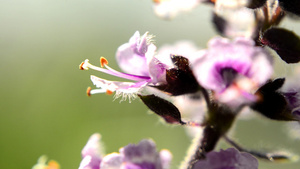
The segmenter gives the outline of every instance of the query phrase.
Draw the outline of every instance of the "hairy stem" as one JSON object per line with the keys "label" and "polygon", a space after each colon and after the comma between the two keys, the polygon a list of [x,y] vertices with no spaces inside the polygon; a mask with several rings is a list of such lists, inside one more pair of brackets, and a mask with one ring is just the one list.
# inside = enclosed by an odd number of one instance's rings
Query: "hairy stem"
{"label": "hairy stem", "polygon": [[226,107],[218,105],[218,104],[212,102],[209,107],[209,110],[206,121],[206,125],[203,130],[201,135],[198,139],[196,143],[197,144],[191,145],[197,148],[193,148],[193,151],[187,159],[187,163],[185,167],[183,168],[192,169],[195,163],[200,160],[205,158],[205,154],[213,150],[221,137],[229,130],[235,118],[236,114]]}

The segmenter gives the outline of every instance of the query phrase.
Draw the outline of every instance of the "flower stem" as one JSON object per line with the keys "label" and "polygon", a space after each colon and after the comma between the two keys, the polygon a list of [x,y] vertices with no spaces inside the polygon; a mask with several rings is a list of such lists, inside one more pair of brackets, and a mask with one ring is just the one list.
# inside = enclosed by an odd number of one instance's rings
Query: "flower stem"
{"label": "flower stem", "polygon": [[184,168],[188,169],[192,169],[195,163],[200,160],[205,158],[205,154],[213,150],[221,137],[223,137],[223,135],[227,133],[227,132],[230,128],[236,116],[236,113],[232,112],[229,108],[222,106],[221,106],[216,103],[212,102],[209,110],[208,117],[206,123],[206,125],[203,130],[202,137],[198,138],[197,137],[196,143],[197,144],[191,145],[195,147],[187,159],[187,163]]}

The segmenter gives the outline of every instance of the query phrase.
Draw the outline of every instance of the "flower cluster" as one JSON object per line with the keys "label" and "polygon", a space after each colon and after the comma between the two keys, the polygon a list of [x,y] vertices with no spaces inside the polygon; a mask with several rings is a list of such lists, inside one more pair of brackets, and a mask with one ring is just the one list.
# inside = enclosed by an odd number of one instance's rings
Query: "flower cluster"
{"label": "flower cluster", "polygon": [[130,144],[120,149],[118,153],[114,153],[108,154],[104,156],[102,153],[100,140],[101,138],[100,134],[97,133],[92,135],[82,151],[82,155],[83,159],[80,164],[79,169],[135,169],[168,169],[171,161],[172,157],[171,153],[167,150],[162,150],[159,152],[156,151],[155,143],[151,140],[144,140],[140,141],[137,145]]}
{"label": "flower cluster", "polygon": [[258,168],[258,162],[254,157],[247,153],[242,153],[237,150],[233,148],[230,148],[226,150],[220,150],[220,152],[211,152],[207,153],[206,158],[205,160],[201,160],[196,163],[194,168],[201,169],[221,169],[225,168],[240,169],[251,169]]}
{"label": "flower cluster", "polygon": [[[79,169],[169,169],[172,157],[171,153],[167,150],[162,150],[157,153],[155,143],[151,140],[143,140],[136,144],[130,144],[122,148],[120,148],[119,153],[113,153],[104,155],[101,149],[100,134],[97,133],[92,135],[85,146],[82,151],[82,160],[80,164]],[[242,153],[237,150],[233,148],[229,148],[229,149],[218,152],[211,152],[207,153],[207,159],[198,161],[195,165],[195,168],[200,169],[232,168],[241,169],[250,169],[257,168],[258,162],[254,157],[247,153]]]}
{"label": "flower cluster", "polygon": [[[177,42],[173,45],[165,45],[158,48],[154,43],[154,36],[148,32],[141,34],[137,30],[131,38],[117,49],[115,57],[121,72],[109,66],[107,59],[100,57],[100,66],[95,66],[86,60],[79,65],[79,69],[84,70],[92,69],[124,80],[114,81],[105,79],[92,75],[91,80],[96,87],[95,89],[88,87],[87,95],[102,93],[114,94],[115,99],[134,101],[137,97],[152,111],[164,119],[167,123],[181,125],[194,131],[189,131],[197,144],[191,145],[190,151],[182,165],[181,169],[219,169],[223,168],[238,169],[258,169],[258,162],[256,158],[262,158],[273,162],[294,159],[291,154],[285,153],[261,152],[244,148],[227,136],[228,132],[243,108],[247,108],[266,117],[271,120],[300,122],[300,96],[299,79],[295,83],[291,83],[295,77],[277,77],[274,73],[274,57],[279,57],[287,64],[300,62],[300,39],[294,32],[278,26],[285,17],[300,16],[300,4],[298,0],[162,0],[154,0],[153,5],[155,14],[164,19],[172,19],[182,12],[194,9],[199,5],[210,5],[212,9],[212,23],[220,36],[210,38],[206,49],[202,49],[192,42],[188,41]],[[93,134],[82,151],[82,160],[78,169],[170,169],[171,153],[165,149],[157,152],[154,142],[150,140],[143,140],[136,145],[130,144],[120,149],[119,153],[104,155],[101,151],[100,134]],[[235,148],[217,151],[215,149],[220,139],[224,139],[228,143]],[[272,50],[279,56],[271,56]]]}
{"label": "flower cluster", "polygon": [[[115,93],[115,99],[121,97],[121,102],[127,99],[131,102],[134,98],[140,98],[149,109],[161,117],[168,123],[186,126],[193,138],[197,140],[198,144],[192,146],[192,151],[183,163],[182,168],[246,168],[258,168],[258,163],[253,156],[271,161],[292,159],[290,154],[273,153],[250,150],[242,147],[227,136],[229,130],[242,109],[246,107],[272,120],[287,121],[300,121],[300,88],[285,82],[285,78],[277,77],[273,73],[274,56],[270,54],[270,49],[275,51],[281,59],[287,63],[296,63],[300,61],[300,38],[291,31],[277,27],[283,18],[292,15],[299,15],[299,9],[294,8],[300,4],[295,1],[273,0],[192,0],[188,1],[170,0],[154,1],[154,10],[157,15],[165,19],[174,18],[178,13],[190,10],[201,4],[206,3],[213,6],[213,24],[221,36],[211,38],[206,49],[202,49],[190,41],[181,41],[173,45],[167,45],[157,48],[153,42],[153,36],[147,32],[142,35],[137,31],[128,41],[117,49],[116,56],[117,62],[123,73],[108,66],[108,61],[104,58],[100,57],[100,67],[92,65],[87,60],[81,63],[79,68],[83,70],[92,69],[131,81],[111,81],[94,76],[90,77],[97,89],[88,88],[87,92],[88,96],[98,93]],[[219,139],[223,139],[239,150],[229,149],[218,153],[214,151]],[[122,158],[117,155],[109,156],[109,162],[114,156],[117,167],[122,169],[120,161],[124,164],[132,165],[133,161],[124,162],[127,158],[122,148],[120,152]],[[81,166],[92,165],[94,157],[92,154],[87,157],[83,155],[84,159]],[[163,159],[157,158],[151,164],[157,163],[155,168],[165,168],[157,165],[163,163]],[[150,168],[145,166],[140,167],[148,161],[140,160],[137,168]],[[103,159],[98,157],[96,161],[98,165]],[[139,144],[133,149],[141,149]],[[138,158],[143,158],[143,153]]]}
{"label": "flower cluster", "polygon": [[[230,108],[230,110],[238,110],[247,105],[254,103],[260,98],[255,95],[256,90],[271,78],[273,71],[273,62],[272,58],[268,52],[262,48],[255,46],[255,42],[251,39],[243,37],[239,37],[232,40],[219,37],[213,38],[208,45],[208,49],[200,50],[190,44],[185,44],[185,51],[181,52],[178,48],[178,44],[174,47],[163,48],[157,51],[155,46],[151,41],[147,31],[142,37],[137,31],[130,39],[128,43],[121,45],[116,52],[116,57],[120,67],[125,73],[119,72],[108,66],[108,61],[101,56],[100,61],[101,67],[97,67],[89,63],[88,60],[80,64],[80,69],[85,70],[92,69],[115,76],[135,81],[136,82],[109,81],[92,75],[91,79],[98,89],[94,89],[88,88],[88,95],[105,92],[110,93],[116,92],[115,98],[122,97],[121,101],[128,99],[130,100],[139,96],[148,107],[159,115],[161,111],[158,105],[152,107],[152,102],[147,100],[155,100],[155,105],[158,100],[164,99],[162,105],[172,105],[166,100],[172,100],[172,96],[182,95],[192,93],[199,91],[205,91],[204,93],[210,93],[214,100],[219,102]],[[174,106],[174,110],[162,116],[166,119],[166,117],[173,119],[167,122],[182,122]]]}

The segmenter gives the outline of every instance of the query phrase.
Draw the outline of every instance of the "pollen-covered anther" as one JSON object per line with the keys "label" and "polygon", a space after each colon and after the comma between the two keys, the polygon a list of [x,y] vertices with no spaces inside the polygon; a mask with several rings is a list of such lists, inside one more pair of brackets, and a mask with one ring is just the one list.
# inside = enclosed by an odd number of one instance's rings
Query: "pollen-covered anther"
{"label": "pollen-covered anther", "polygon": [[111,95],[113,94],[113,91],[109,90],[106,90],[106,94]]}
{"label": "pollen-covered anther", "polygon": [[84,70],[83,66],[84,64],[84,62],[82,62],[79,66],[80,71],[81,70]]}
{"label": "pollen-covered anther", "polygon": [[100,63],[101,67],[105,67],[103,66],[108,65],[108,62],[106,58],[102,57],[100,57]]}
{"label": "pollen-covered anther", "polygon": [[88,70],[89,68],[89,66],[90,64],[88,59],[87,59],[79,65],[79,69],[82,70]]}
{"label": "pollen-covered anther", "polygon": [[86,92],[87,94],[87,96],[91,96],[91,87],[88,87]]}

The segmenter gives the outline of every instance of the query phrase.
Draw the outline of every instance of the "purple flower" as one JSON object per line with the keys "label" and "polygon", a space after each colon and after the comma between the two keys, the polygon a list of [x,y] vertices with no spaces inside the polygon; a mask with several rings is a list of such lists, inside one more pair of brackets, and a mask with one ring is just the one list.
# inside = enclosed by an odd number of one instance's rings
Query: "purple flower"
{"label": "purple flower", "polygon": [[234,148],[230,148],[226,150],[220,150],[220,152],[217,152],[213,151],[206,154],[206,158],[207,159],[198,161],[194,166],[193,169],[258,169],[258,162],[256,158],[249,154],[244,152],[240,152]]}
{"label": "purple flower", "polygon": [[300,120],[300,94],[300,90],[296,91],[291,90],[289,91],[282,92],[282,94],[285,98],[288,104],[289,109],[290,109],[292,114]]}
{"label": "purple flower", "polygon": [[102,155],[100,142],[101,136],[100,134],[96,133],[97,134],[93,134],[89,139],[87,143],[83,149],[81,153],[82,153],[82,161],[81,161],[79,169],[98,169],[100,168],[100,164],[102,160]]}
{"label": "purple flower", "polygon": [[193,71],[199,83],[205,88],[213,91],[217,100],[230,106],[235,108],[247,103],[253,102],[257,99],[253,94],[259,86],[265,83],[271,76],[273,72],[272,61],[272,57],[260,47],[256,47],[254,41],[250,39],[240,37],[233,40],[232,42],[224,38],[215,38],[209,41],[208,48],[192,64]]}
{"label": "purple flower", "polygon": [[245,37],[254,38],[257,36],[257,21],[255,20],[255,16],[254,11],[250,9],[245,7],[243,8],[235,8],[225,7],[221,6],[223,7],[216,7],[214,13],[214,19],[213,19],[215,26],[220,33],[224,36],[225,36],[229,38],[233,38],[241,36]]}
{"label": "purple flower", "polygon": [[81,162],[79,169],[165,169],[169,168],[170,160],[171,162],[172,157],[171,153],[167,150],[162,150],[159,152],[156,151],[155,143],[151,140],[142,140],[139,144],[135,145],[134,144],[130,144],[120,149],[120,153],[115,153],[109,154],[103,157],[99,155],[100,149],[100,136],[101,135],[97,134],[92,135],[87,144],[84,148],[82,153],[83,155],[83,159]]}
{"label": "purple flower", "polygon": [[165,75],[166,73],[166,69],[170,66],[163,63],[157,58],[155,56],[156,47],[151,41],[152,36],[149,36],[147,32],[141,37],[138,31],[130,38],[129,42],[124,44],[119,47],[116,53],[116,58],[118,63],[120,67],[125,73],[119,72],[108,66],[108,62],[105,58],[101,57],[100,59],[101,67],[95,66],[89,63],[89,60],[86,60],[80,64],[79,69],[84,70],[92,69],[108,74],[136,82],[129,82],[111,81],[100,78],[95,76],[91,76],[91,80],[98,89],[92,90],[89,88],[87,92],[88,95],[98,93],[111,93],[116,92],[115,98],[122,97],[122,101],[126,99],[126,98],[133,99],[135,98],[137,93],[141,89],[149,84],[154,85],[162,84],[166,83]]}
{"label": "purple flower", "polygon": [[[159,154],[156,150],[156,147],[154,142],[150,140],[142,140],[139,144],[135,145],[134,144],[130,144],[120,149],[120,154],[114,153],[113,155],[109,155],[103,158],[103,166],[101,163],[101,167],[104,166],[108,166],[108,164],[112,164],[117,158],[119,163],[119,165],[118,163],[119,168],[130,169],[164,169],[169,168],[169,164],[172,157],[169,151],[165,150],[161,150]],[[117,166],[115,162],[114,164],[116,166]]]}
{"label": "purple flower", "polygon": [[157,83],[165,83],[165,71],[168,66],[171,66],[165,64],[161,62],[161,58],[157,58],[155,55],[156,47],[152,42],[152,36],[147,32],[141,37],[137,30],[134,35],[130,38],[129,42],[122,45],[117,49],[116,56],[117,61],[121,69],[126,73],[139,76],[148,77],[152,83],[156,84]]}

